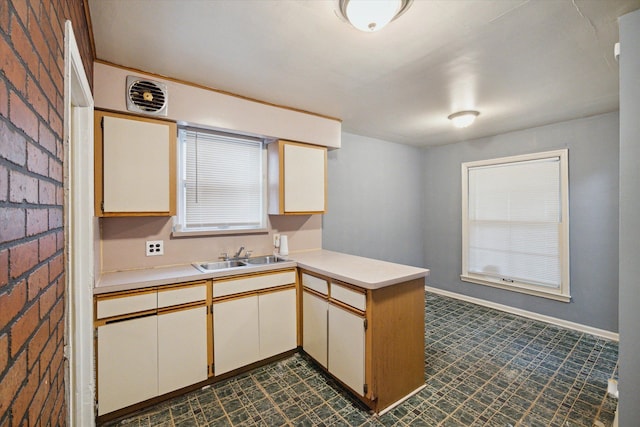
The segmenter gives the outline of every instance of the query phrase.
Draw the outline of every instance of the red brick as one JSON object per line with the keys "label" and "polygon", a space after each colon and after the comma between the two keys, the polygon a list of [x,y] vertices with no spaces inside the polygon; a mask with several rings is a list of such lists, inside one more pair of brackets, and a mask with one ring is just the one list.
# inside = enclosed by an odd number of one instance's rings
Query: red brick
{"label": "red brick", "polygon": [[[2,250],[0,253],[0,290],[8,284],[9,272],[8,250]],[[0,330],[2,327],[1,322],[0,324]],[[0,317],[1,319],[1,314]]]}
{"label": "red brick", "polygon": [[65,274],[62,274],[58,280],[57,285],[57,294],[58,298],[63,296],[66,289],[66,287]]}
{"label": "red brick", "polygon": [[64,188],[60,186],[56,188],[56,205],[60,206],[64,204]]}
{"label": "red brick", "polygon": [[[50,336],[49,331],[49,321],[44,321],[37,330],[33,337],[29,341],[27,349],[28,363],[28,367],[31,368],[36,361],[40,359],[40,354],[45,345],[49,339]],[[44,370],[46,367],[42,366],[40,367]]]}
{"label": "red brick", "polygon": [[38,304],[35,303],[20,317],[14,323],[11,328],[11,356],[14,357],[26,342],[29,337],[35,330],[39,322],[39,313]]}
{"label": "red brick", "polygon": [[47,287],[50,283],[48,279],[49,273],[48,264],[45,264],[37,269],[32,273],[29,276],[27,280],[28,290],[28,300],[30,301],[37,297],[41,290]]}
{"label": "red brick", "polygon": [[[50,76],[49,75],[45,65],[41,62],[40,69],[40,76],[39,83],[45,95],[49,101],[53,104],[56,97],[62,94],[56,88]],[[60,111],[64,111],[61,108]]]}
{"label": "red brick", "polygon": [[37,77],[38,73],[39,60],[32,43],[29,37],[20,24],[18,19],[14,14],[11,24],[11,41],[15,50],[27,66],[28,70]]}
{"label": "red brick", "polygon": [[7,159],[7,160],[20,166],[24,166],[26,163],[26,148],[27,144],[25,138],[20,134],[10,129],[5,121],[0,121],[0,141],[3,141],[0,145],[0,157]]}
{"label": "red brick", "polygon": [[1,1],[3,2],[0,2],[0,28],[4,29],[9,27],[9,12],[10,14],[9,7],[9,2],[5,1]]}
{"label": "red brick", "polygon": [[27,375],[26,364],[26,353],[23,352],[19,358],[14,362],[0,382],[0,396],[3,396],[0,400],[0,414],[4,414],[7,410],[20,386],[22,385]]}
{"label": "red brick", "polygon": [[59,345],[57,348],[51,361],[50,368],[50,373],[53,374],[58,372],[62,366],[61,366],[63,359],[63,345]]}
{"label": "red brick", "polygon": [[8,359],[9,361],[8,350],[8,336],[7,334],[3,334],[0,338],[0,377],[2,376],[1,375],[4,371],[7,365]]}
{"label": "red brick", "polygon": [[49,155],[45,152],[37,145],[31,144],[27,144],[27,167],[29,171],[45,176],[48,176],[49,172]]}
{"label": "red brick", "polygon": [[[0,115],[6,117],[8,114],[8,93],[7,88],[4,82],[0,82]],[[4,2],[0,2],[1,5]],[[0,8],[2,7],[0,4]]]}
{"label": "red brick", "polygon": [[58,250],[62,250],[64,247],[65,242],[64,241],[64,233],[61,231],[60,231],[56,233],[56,238],[57,242],[56,249]]}
{"label": "red brick", "polygon": [[[29,419],[29,426],[35,426],[38,419],[43,411],[45,402],[49,395],[51,388],[48,380],[44,380],[46,381],[42,381],[38,384],[38,388],[29,407],[29,411],[28,415]],[[41,424],[45,426],[45,423]]]}
{"label": "red brick", "polygon": [[3,243],[19,239],[25,236],[25,210],[18,208],[6,208],[0,207],[0,243]]}
{"label": "red brick", "polygon": [[58,182],[62,183],[63,179],[63,175],[62,170],[63,170],[61,162],[55,159],[49,157],[49,161],[48,174],[50,178],[57,181]]}
{"label": "red brick", "polygon": [[40,58],[46,59],[50,54],[49,47],[47,43],[40,27],[40,21],[36,21],[35,19],[30,19],[28,25],[28,32],[32,42],[35,47],[36,52],[39,54]]}
{"label": "red brick", "polygon": [[3,37],[0,37],[0,70],[4,71],[7,78],[20,93],[24,93],[26,90],[26,78],[27,74],[24,67],[17,57],[11,46],[7,43]]}
{"label": "red brick", "polygon": [[38,263],[38,241],[30,241],[9,249],[10,267],[10,278],[16,278],[32,268]]}
{"label": "red brick", "polygon": [[43,261],[51,257],[55,254],[56,250],[56,234],[49,234],[39,239],[39,260]]}
{"label": "red brick", "polygon": [[59,228],[61,228],[63,224],[63,220],[62,209],[56,208],[51,208],[53,209],[49,209],[49,229],[51,230]]}
{"label": "red brick", "polygon": [[48,230],[48,209],[27,209],[27,216],[26,225],[27,235],[31,236],[42,233]]}
{"label": "red brick", "polygon": [[[61,142],[63,134],[62,118],[60,114],[56,111],[50,108],[49,119],[49,124],[54,133],[57,137],[56,143],[63,147]],[[63,158],[63,153],[61,149],[57,154],[57,156],[62,162]]]}
{"label": "red brick", "polygon": [[[51,325],[57,324],[62,318],[64,307],[64,299],[59,299],[57,303],[55,305],[51,312],[50,319]],[[60,343],[63,340],[59,339]]]}
{"label": "red brick", "polygon": [[17,12],[20,19],[25,26],[28,20],[27,18],[28,14],[28,5],[27,0],[11,0]]}
{"label": "red brick", "polygon": [[50,282],[53,282],[63,271],[63,259],[62,255],[58,255],[49,262],[49,278]]}
{"label": "red brick", "polygon": [[21,129],[29,136],[35,140],[38,140],[38,121],[34,112],[13,92],[10,93],[10,109],[9,116],[11,120],[17,127]]}
{"label": "red brick", "polygon": [[39,203],[43,205],[54,205],[56,202],[56,187],[53,183],[43,180],[39,180]]}
{"label": "red brick", "polygon": [[47,127],[44,123],[40,123],[39,129],[40,135],[39,144],[44,148],[50,153],[54,155],[56,154],[56,138]]}
{"label": "red brick", "polygon": [[49,366],[49,365],[58,346],[58,342],[54,336],[55,330],[50,326],[51,331],[50,338],[46,343],[45,347],[43,349],[40,354],[40,365],[42,372],[45,372]]}
{"label": "red brick", "polygon": [[8,190],[9,186],[8,181],[8,171],[4,165],[0,164],[0,201],[6,201],[8,198]]}
{"label": "red brick", "polygon": [[40,306],[40,318],[43,319],[45,318],[54,305],[57,299],[57,286],[52,285],[43,293],[39,300]]}
{"label": "red brick", "polygon": [[39,369],[33,369],[28,375],[28,382],[19,391],[12,405],[12,417],[13,425],[20,426],[28,425],[26,421],[23,418],[39,384]]}
{"label": "red brick", "polygon": [[11,292],[7,292],[0,294],[0,330],[4,328],[22,309],[26,301],[26,285],[25,281],[22,281],[14,286]]}
{"label": "red brick", "polygon": [[38,180],[33,177],[25,175],[17,171],[14,170],[10,171],[9,182],[10,186],[9,193],[9,200],[12,202],[20,203],[24,202],[33,203],[38,203]]}
{"label": "red brick", "polygon": [[46,121],[48,119],[49,105],[48,101],[40,89],[34,82],[32,78],[28,77],[27,82],[27,100],[35,111]]}

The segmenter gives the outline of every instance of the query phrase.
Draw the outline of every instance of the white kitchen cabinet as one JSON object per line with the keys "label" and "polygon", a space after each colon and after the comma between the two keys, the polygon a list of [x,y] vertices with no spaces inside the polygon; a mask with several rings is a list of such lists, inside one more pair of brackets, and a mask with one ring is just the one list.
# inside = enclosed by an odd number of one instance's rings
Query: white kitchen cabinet
{"label": "white kitchen cabinet", "polygon": [[97,354],[98,414],[102,415],[156,396],[158,391],[158,359],[157,318],[154,314],[150,316],[106,324],[98,328],[97,337]]}
{"label": "white kitchen cabinet", "polygon": [[269,214],[283,215],[292,214],[317,214],[326,212],[327,162],[327,148],[323,147],[288,141],[281,140],[269,144],[268,148]]}
{"label": "white kitchen cabinet", "polygon": [[321,365],[326,368],[327,366],[327,360],[328,304],[327,299],[314,293],[305,290],[303,293],[303,347],[304,351],[317,361]]}
{"label": "white kitchen cabinet", "polygon": [[96,216],[170,216],[175,214],[176,160],[176,124],[168,121],[144,118],[124,114],[95,111],[95,172]]}
{"label": "white kitchen cabinet", "polygon": [[259,314],[259,327],[260,359],[264,359],[296,348],[297,341],[296,330],[296,291],[293,287],[285,290],[281,290],[264,293],[258,296]]}
{"label": "white kitchen cabinet", "polygon": [[206,380],[208,376],[207,364],[207,314],[206,307],[202,306],[163,313],[158,314],[158,394],[163,394]]}
{"label": "white kitchen cabinet", "polygon": [[329,303],[328,312],[328,356],[327,367],[329,372],[360,395],[364,396],[365,372],[365,318],[361,315]]}
{"label": "white kitchen cabinet", "polygon": [[215,375],[219,375],[252,363],[260,359],[258,295],[237,298],[214,303],[213,311],[214,333],[214,357]]}

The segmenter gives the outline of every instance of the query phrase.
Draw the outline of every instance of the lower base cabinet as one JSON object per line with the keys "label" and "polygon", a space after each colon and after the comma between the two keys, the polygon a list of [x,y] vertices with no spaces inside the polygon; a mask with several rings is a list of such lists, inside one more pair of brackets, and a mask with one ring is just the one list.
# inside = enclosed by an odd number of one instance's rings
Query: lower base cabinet
{"label": "lower base cabinet", "polygon": [[304,290],[303,293],[303,350],[325,368],[327,367],[327,334],[328,330],[327,321],[327,311],[328,303],[326,298]]}
{"label": "lower base cabinet", "polygon": [[365,318],[342,308],[329,303],[328,310],[328,371],[353,390],[362,396],[365,395]]}
{"label": "lower base cabinet", "polygon": [[295,348],[297,344],[296,323],[296,290],[292,287],[291,289],[269,292],[260,294],[258,298],[260,355],[260,359],[265,359]]}
{"label": "lower base cabinet", "polygon": [[98,354],[97,373],[99,405],[98,414],[102,415],[153,397],[158,395],[158,349],[157,316],[153,315],[140,318],[111,323],[98,328],[97,337],[97,348]]}
{"label": "lower base cabinet", "polygon": [[242,297],[213,304],[214,340],[214,357],[215,375],[219,375],[252,363],[259,360],[259,328],[258,305],[258,295]]}

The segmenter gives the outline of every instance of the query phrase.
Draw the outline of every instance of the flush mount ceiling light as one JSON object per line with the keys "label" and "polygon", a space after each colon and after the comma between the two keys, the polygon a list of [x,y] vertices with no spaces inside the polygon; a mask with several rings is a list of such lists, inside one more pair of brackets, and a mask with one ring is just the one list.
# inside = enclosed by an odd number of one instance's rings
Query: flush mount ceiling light
{"label": "flush mount ceiling light", "polygon": [[464,128],[470,126],[474,122],[476,118],[480,113],[474,110],[469,110],[465,111],[462,111],[454,113],[448,116],[448,119],[452,121],[454,126],[458,128]]}
{"label": "flush mount ceiling light", "polygon": [[413,0],[339,0],[339,10],[341,15],[353,26],[357,29],[367,32],[373,32],[379,30],[398,17],[408,9]]}

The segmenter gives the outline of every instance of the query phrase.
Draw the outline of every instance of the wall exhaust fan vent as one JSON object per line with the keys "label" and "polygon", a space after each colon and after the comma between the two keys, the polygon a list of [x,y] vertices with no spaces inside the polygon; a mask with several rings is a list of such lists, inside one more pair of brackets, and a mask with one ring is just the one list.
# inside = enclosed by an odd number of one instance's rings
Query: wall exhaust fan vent
{"label": "wall exhaust fan vent", "polygon": [[127,110],[129,111],[159,116],[167,116],[167,106],[168,94],[166,85],[157,81],[147,80],[134,76],[127,76],[127,91],[126,95],[127,105]]}

